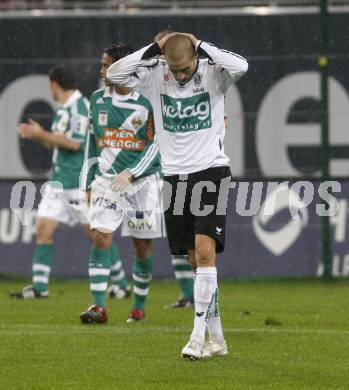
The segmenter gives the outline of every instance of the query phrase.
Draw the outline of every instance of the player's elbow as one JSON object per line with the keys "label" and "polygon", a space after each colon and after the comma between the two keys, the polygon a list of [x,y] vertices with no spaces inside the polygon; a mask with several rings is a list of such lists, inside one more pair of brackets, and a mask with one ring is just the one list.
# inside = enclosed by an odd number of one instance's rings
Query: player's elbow
{"label": "player's elbow", "polygon": [[127,76],[124,71],[120,68],[119,64],[122,60],[122,59],[114,63],[107,69],[106,76],[107,82],[112,85],[121,87],[125,86],[126,82]]}
{"label": "player's elbow", "polygon": [[248,62],[245,60],[244,62],[243,60],[242,69],[242,73],[243,71],[242,75],[243,74],[247,73],[249,66]]}
{"label": "player's elbow", "polygon": [[245,74],[247,73],[249,67],[248,62],[244,59],[242,60],[241,60],[239,68],[239,77],[241,77]]}
{"label": "player's elbow", "polygon": [[245,75],[248,70],[248,62],[245,60],[241,60],[241,61],[238,67],[234,71],[232,75],[235,80],[237,80],[241,78],[241,77]]}
{"label": "player's elbow", "polygon": [[114,85],[120,84],[118,81],[118,79],[117,62],[113,64],[107,69],[106,76],[106,78],[108,82]]}
{"label": "player's elbow", "polygon": [[108,68],[106,74],[106,78],[108,82],[111,82],[113,71],[112,73],[111,67],[114,65],[110,65],[112,66]]}

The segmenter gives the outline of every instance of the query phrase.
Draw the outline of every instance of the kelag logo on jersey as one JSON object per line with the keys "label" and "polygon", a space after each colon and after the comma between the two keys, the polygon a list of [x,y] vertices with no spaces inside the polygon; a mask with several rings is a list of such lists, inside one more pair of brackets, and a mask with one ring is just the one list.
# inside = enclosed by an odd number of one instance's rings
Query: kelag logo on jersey
{"label": "kelag logo on jersey", "polygon": [[173,98],[162,94],[161,97],[162,113],[164,129],[171,132],[184,132],[201,130],[206,129],[211,127],[211,110],[209,93],[205,92],[205,93],[187,98]]}

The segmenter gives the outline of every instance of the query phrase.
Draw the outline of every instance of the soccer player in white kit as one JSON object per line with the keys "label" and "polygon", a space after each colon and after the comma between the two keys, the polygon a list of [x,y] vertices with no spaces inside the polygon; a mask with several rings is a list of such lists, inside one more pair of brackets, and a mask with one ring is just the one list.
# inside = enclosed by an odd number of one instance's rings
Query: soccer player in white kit
{"label": "soccer player in white kit", "polygon": [[[174,273],[175,278],[181,291],[182,296],[173,303],[164,307],[168,308],[180,308],[184,309],[189,308],[193,308],[194,296],[194,285],[192,268],[188,258],[188,254],[187,253],[183,255],[171,255],[171,263],[173,267]],[[166,29],[157,33],[154,38],[154,42],[158,42],[167,35],[171,33],[171,30]],[[159,58],[164,58],[163,54]]]}
{"label": "soccer player in white kit", "polygon": [[[171,33],[162,39],[143,48],[113,64],[107,71],[107,78],[114,84],[136,89],[150,100],[154,108],[155,125],[165,183],[165,199],[167,189],[172,188],[169,206],[165,212],[166,226],[172,255],[188,253],[191,264],[196,271],[196,278],[194,286],[195,317],[193,330],[188,343],[182,350],[182,357],[195,360],[204,357],[227,354],[228,350],[223,334],[218,306],[216,254],[224,250],[225,222],[227,198],[222,212],[222,199],[230,179],[229,159],[224,152],[224,96],[229,86],[243,75],[248,69],[247,61],[243,57],[225,50],[221,50],[209,43],[199,40],[191,34]],[[165,60],[152,58],[164,53]],[[206,327],[209,334],[209,341],[205,343]]]}

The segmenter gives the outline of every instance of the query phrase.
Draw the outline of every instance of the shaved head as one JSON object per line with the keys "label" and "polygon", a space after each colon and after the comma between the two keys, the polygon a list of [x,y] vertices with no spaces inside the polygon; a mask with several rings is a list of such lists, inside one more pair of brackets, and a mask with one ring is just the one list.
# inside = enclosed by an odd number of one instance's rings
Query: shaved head
{"label": "shaved head", "polygon": [[191,60],[194,56],[194,51],[193,46],[189,38],[179,34],[171,37],[166,41],[164,48],[164,53],[167,61],[171,63],[179,63],[185,60]]}
{"label": "shaved head", "polygon": [[162,48],[164,56],[171,72],[177,80],[179,82],[182,84],[186,83],[193,75],[196,71],[198,61],[194,46],[190,38],[183,34],[179,33],[175,33],[170,35]]}

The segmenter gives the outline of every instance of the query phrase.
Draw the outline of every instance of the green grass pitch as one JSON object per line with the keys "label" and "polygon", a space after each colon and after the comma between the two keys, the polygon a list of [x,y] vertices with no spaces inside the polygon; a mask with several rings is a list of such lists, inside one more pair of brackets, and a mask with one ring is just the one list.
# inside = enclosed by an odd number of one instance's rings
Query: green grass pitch
{"label": "green grass pitch", "polygon": [[50,288],[50,298],[46,300],[24,301],[11,300],[6,293],[23,286],[23,282],[0,280],[0,389],[109,389],[202,389],[267,389],[349,389],[349,284],[345,281],[325,283],[315,280],[267,280],[252,282],[221,281],[221,310],[225,334],[230,350],[229,356],[193,362],[180,359],[180,351],[187,341],[192,327],[193,310],[164,310],[164,306],[177,298],[178,290],[174,281],[154,281],[148,300],[147,319],[144,323],[130,324],[125,323],[132,301],[108,301],[109,325],[83,325],[79,323],[79,313],[91,303],[87,281],[52,281]]}

